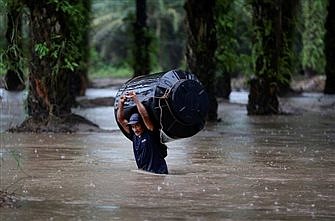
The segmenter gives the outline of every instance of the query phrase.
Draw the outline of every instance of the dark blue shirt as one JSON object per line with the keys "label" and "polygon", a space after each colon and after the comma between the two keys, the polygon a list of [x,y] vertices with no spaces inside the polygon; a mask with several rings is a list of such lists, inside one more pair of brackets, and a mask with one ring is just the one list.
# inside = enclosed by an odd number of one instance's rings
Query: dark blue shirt
{"label": "dark blue shirt", "polygon": [[[145,170],[150,172],[164,174],[168,174],[168,170],[166,162],[164,158],[166,155],[166,146],[160,143],[159,131],[155,133],[148,130],[146,130],[140,135],[142,136],[137,136],[132,133],[133,149],[135,157],[136,162],[139,169]],[[165,150],[165,155],[164,153]]]}

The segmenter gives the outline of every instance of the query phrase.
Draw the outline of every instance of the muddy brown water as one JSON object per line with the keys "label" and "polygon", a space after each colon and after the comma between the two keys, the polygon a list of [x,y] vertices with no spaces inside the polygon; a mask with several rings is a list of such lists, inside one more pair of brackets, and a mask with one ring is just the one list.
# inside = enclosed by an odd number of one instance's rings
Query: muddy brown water
{"label": "muddy brown water", "polygon": [[[234,104],[221,102],[219,106],[219,115],[223,120],[218,123],[208,123],[203,131],[190,138],[173,141],[169,143],[167,162],[170,170],[170,175],[156,175],[137,172],[130,143],[116,127],[112,108],[95,108],[76,111],[112,131],[106,133],[49,134],[10,133],[1,132],[1,189],[15,192],[20,199],[18,208],[12,209],[1,208],[0,220],[312,220],[335,220],[335,112],[332,106],[335,98],[316,95],[307,97],[287,99],[283,102],[300,111],[299,115],[267,116],[247,116],[244,103]],[[24,117],[16,103],[6,104],[2,99],[2,132],[10,123],[14,124],[18,116]],[[11,105],[16,106],[17,113],[4,110]]]}

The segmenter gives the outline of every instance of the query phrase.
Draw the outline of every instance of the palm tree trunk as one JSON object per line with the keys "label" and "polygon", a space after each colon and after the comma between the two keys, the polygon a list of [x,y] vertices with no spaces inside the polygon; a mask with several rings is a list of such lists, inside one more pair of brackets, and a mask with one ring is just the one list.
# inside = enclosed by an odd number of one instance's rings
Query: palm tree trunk
{"label": "palm tree trunk", "polygon": [[[69,27],[66,27],[66,16],[61,11],[57,10],[55,5],[46,3],[34,4],[33,2],[29,2],[28,6],[30,10],[31,20],[30,26],[31,40],[31,52],[32,56],[29,68],[29,81],[28,106],[28,114],[33,117],[38,118],[46,118],[50,115],[57,116],[63,116],[71,113],[71,107],[75,102],[75,98],[74,94],[70,93],[71,83],[71,71],[62,68],[65,64],[64,58],[62,55],[62,50],[65,50],[65,40],[69,33]],[[56,44],[59,46],[56,57],[50,53]],[[56,39],[55,36],[62,36]]]}
{"label": "palm tree trunk", "polygon": [[255,37],[254,47],[257,46],[258,52],[255,65],[255,78],[250,81],[250,90],[247,108],[248,114],[279,114],[279,103],[277,95],[278,89],[278,82],[280,59],[282,43],[282,39],[281,32],[282,34],[281,17],[281,5],[275,2],[259,0],[252,1],[253,13],[253,20],[255,28]]}
{"label": "palm tree trunk", "polygon": [[207,120],[212,121],[217,121],[217,112],[218,104],[216,99],[215,80],[215,69],[216,71],[215,53],[217,46],[216,32],[214,18],[214,14],[215,0],[187,0],[184,6],[186,13],[187,35],[187,41],[186,56],[188,69],[193,73],[196,74],[204,86],[209,96],[209,110]]}
{"label": "palm tree trunk", "polygon": [[134,34],[134,42],[135,44],[133,50],[133,54],[134,60],[133,62],[134,76],[137,76],[149,74],[150,70],[150,57],[149,50],[150,40],[151,42],[148,32],[148,28],[146,24],[147,15],[146,14],[146,0],[136,0],[136,21],[133,26]]}

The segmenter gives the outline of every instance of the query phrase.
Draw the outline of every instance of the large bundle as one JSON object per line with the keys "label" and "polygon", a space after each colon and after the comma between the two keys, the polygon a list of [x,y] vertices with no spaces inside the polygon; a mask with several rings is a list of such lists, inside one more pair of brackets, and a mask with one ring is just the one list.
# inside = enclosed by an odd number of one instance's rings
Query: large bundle
{"label": "large bundle", "polygon": [[[173,70],[171,71],[158,73],[150,75],[142,76],[131,79],[122,86],[117,93],[115,101],[115,117],[117,112],[117,105],[121,95],[131,91],[135,91],[140,101],[143,103],[156,127],[160,129],[163,135],[163,142],[170,140],[169,138],[176,139],[189,137],[194,135],[201,130],[204,126],[208,108],[208,97],[202,85],[196,77],[196,76],[188,72],[177,70]],[[126,119],[129,119],[130,115],[138,110],[132,100],[127,100],[124,107]],[[121,126],[119,124],[119,127],[123,132],[126,135]]]}

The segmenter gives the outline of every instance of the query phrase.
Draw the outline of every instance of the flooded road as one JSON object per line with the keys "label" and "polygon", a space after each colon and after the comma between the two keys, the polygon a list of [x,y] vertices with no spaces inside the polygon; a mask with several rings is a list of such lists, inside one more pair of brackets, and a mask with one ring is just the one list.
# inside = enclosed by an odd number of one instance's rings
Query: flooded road
{"label": "flooded road", "polygon": [[[169,143],[167,162],[170,175],[154,175],[137,171],[130,143],[117,128],[112,108],[94,108],[76,111],[112,131],[107,133],[50,134],[9,133],[1,132],[1,188],[16,193],[20,200],[18,209],[1,209],[0,220],[312,220],[335,220],[335,111],[332,105],[335,101],[335,97],[311,95],[298,98],[291,98],[281,101],[292,109],[299,109],[301,113],[297,115],[267,116],[246,116],[245,95],[238,93],[232,100],[236,103],[219,102],[219,117],[223,120],[218,123],[208,123],[203,131],[190,138],[177,140]],[[16,121],[9,111],[6,120],[2,120],[2,129],[8,124],[8,120]],[[309,112],[303,110],[307,105],[315,105]]]}

